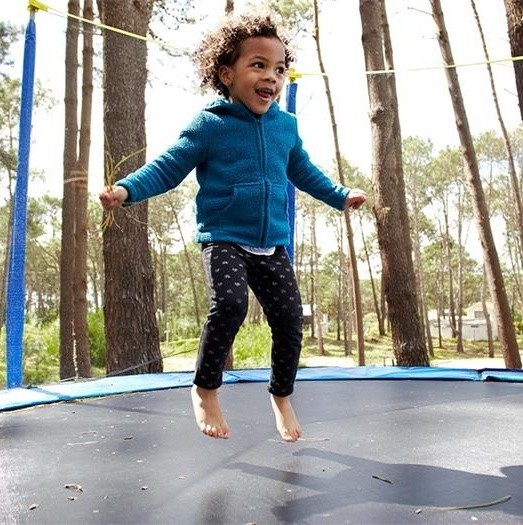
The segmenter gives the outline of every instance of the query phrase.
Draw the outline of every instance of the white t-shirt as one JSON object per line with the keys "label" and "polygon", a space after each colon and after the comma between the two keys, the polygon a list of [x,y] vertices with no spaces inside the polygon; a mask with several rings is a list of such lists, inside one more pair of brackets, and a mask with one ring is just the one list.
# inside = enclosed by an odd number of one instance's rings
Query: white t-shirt
{"label": "white t-shirt", "polygon": [[275,247],[261,248],[242,245],[240,245],[241,248],[250,253],[257,255],[261,255],[268,256],[273,255],[275,251]]}

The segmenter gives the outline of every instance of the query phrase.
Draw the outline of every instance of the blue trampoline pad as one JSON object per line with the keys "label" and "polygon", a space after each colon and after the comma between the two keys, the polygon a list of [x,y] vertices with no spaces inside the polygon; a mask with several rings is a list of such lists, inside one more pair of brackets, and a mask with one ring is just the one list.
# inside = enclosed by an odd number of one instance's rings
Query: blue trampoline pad
{"label": "blue trampoline pad", "polygon": [[[22,408],[42,404],[118,394],[191,386],[193,372],[175,372],[171,373],[107,377],[94,380],[88,380],[25,388],[17,388],[0,391],[0,411]],[[423,367],[358,367],[354,368],[334,367],[319,367],[298,369],[297,381],[351,380],[364,379],[397,379],[487,381],[523,382],[523,371],[507,369],[474,369]],[[251,370],[237,370],[224,372],[224,384],[247,382],[268,382],[270,373],[269,369],[253,369]]]}
{"label": "blue trampoline pad", "polygon": [[[215,523],[394,524],[417,523],[460,524],[473,522],[498,524],[523,522],[523,439],[523,384],[495,371],[466,371],[446,370],[448,376],[431,369],[429,377],[417,370],[397,370],[397,377],[388,369],[302,369],[292,401],[304,429],[304,438],[293,444],[283,443],[277,434],[266,388],[267,370],[229,373],[219,396],[233,435],[227,440],[214,440],[201,435],[193,419],[190,396],[191,374],[161,374],[157,377],[108,378],[96,381],[76,399],[70,390],[57,392],[58,386],[39,389],[41,395],[70,396],[66,402],[49,402],[28,408],[4,410],[0,415],[0,516],[5,523],[65,524],[200,524]],[[115,395],[102,395],[102,386]],[[126,387],[133,393],[116,393]]]}

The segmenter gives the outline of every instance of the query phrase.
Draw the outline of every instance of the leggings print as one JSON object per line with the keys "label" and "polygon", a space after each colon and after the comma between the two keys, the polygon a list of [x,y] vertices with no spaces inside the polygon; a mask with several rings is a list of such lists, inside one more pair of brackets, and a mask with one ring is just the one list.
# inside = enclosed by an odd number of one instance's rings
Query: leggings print
{"label": "leggings print", "polygon": [[216,389],[222,385],[222,374],[228,352],[234,341],[235,337],[247,314],[248,306],[248,286],[253,291],[261,305],[270,327],[272,336],[271,359],[271,375],[268,389],[270,393],[282,397],[290,395],[293,391],[301,349],[303,322],[301,298],[293,269],[284,247],[277,247],[275,253],[269,256],[251,254],[234,244],[224,243],[203,244],[203,260],[206,277],[211,289],[209,312],[201,336],[194,380],[195,385],[208,389]]}

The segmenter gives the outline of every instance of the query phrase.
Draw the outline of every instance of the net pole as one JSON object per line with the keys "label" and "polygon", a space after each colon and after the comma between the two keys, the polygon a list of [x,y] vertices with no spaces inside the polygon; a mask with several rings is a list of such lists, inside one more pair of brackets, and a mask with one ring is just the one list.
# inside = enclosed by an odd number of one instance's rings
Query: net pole
{"label": "net pole", "polygon": [[[289,181],[287,186],[288,204],[288,217],[290,229],[290,241],[287,250],[288,255],[292,263],[294,263],[294,251],[295,229],[295,186]],[[296,114],[296,100],[298,84],[294,81],[292,81],[287,84],[286,91],[286,109],[289,113]]]}
{"label": "net pole", "polygon": [[25,38],[20,108],[18,160],[12,218],[9,265],[7,280],[6,309],[6,361],[7,388],[21,387],[23,379],[23,338],[25,318],[25,266],[26,244],[27,210],[27,195],[29,168],[29,160],[34,84],[36,33],[35,15],[36,9],[30,7],[30,17],[25,33]]}

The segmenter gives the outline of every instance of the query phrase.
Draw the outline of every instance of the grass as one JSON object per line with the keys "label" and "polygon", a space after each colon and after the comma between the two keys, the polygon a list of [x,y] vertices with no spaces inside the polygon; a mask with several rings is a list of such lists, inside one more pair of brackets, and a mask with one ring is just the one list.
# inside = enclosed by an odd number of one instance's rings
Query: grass
{"label": "grass", "polygon": [[[270,368],[270,330],[266,324],[259,325],[243,325],[234,343],[234,365],[235,369],[260,368]],[[431,362],[447,360],[488,358],[488,349],[486,341],[464,341],[464,353],[457,353],[455,340],[444,340],[442,349],[437,347],[438,341],[433,340],[435,357],[431,357]],[[392,349],[392,341],[390,336],[372,336],[365,341],[365,366],[376,366],[393,365],[394,355]],[[198,346],[198,339],[190,339],[162,345],[162,351],[164,358],[164,364],[166,369],[174,366],[178,357],[195,360]],[[336,339],[335,334],[329,333],[324,338],[324,356],[327,367],[330,357],[334,363],[337,359],[345,357],[345,351],[343,342]],[[304,335],[300,366],[305,366],[308,359],[318,356],[317,339]],[[351,358],[357,366],[358,360],[358,350],[356,341],[353,341]],[[495,341],[495,357],[502,357],[499,342]]]}
{"label": "grass", "polygon": [[[266,324],[254,325],[245,324],[240,330],[234,344],[234,368],[239,369],[264,368],[270,367],[270,352],[271,342],[270,329]],[[45,332],[39,329],[38,334],[27,347],[24,359],[24,384],[42,384],[58,382],[58,355],[51,353],[46,348],[58,346],[50,343]],[[195,362],[199,342],[198,338],[189,338],[161,344],[165,371],[182,370],[192,370]],[[449,361],[457,359],[475,359],[488,357],[487,341],[464,341],[464,353],[457,354],[455,341],[445,340],[441,349],[437,347],[437,340],[433,340],[435,356],[430,361],[435,364],[439,361]],[[373,336],[365,340],[365,366],[389,366],[393,364],[392,340],[390,336],[379,337]],[[324,355],[321,363],[324,367],[339,364],[338,359],[345,357],[343,342],[336,340],[335,334],[329,333],[324,339]],[[304,337],[300,366],[306,366],[309,359],[318,356],[317,340],[312,338],[306,333]],[[5,344],[0,351],[0,388],[5,388]],[[355,341],[352,346],[352,354],[349,356],[356,367],[358,361],[357,345]],[[105,369],[92,367],[93,378],[105,376]],[[499,342],[495,342],[495,357],[502,357]],[[519,346],[523,348],[523,340],[519,339]]]}

